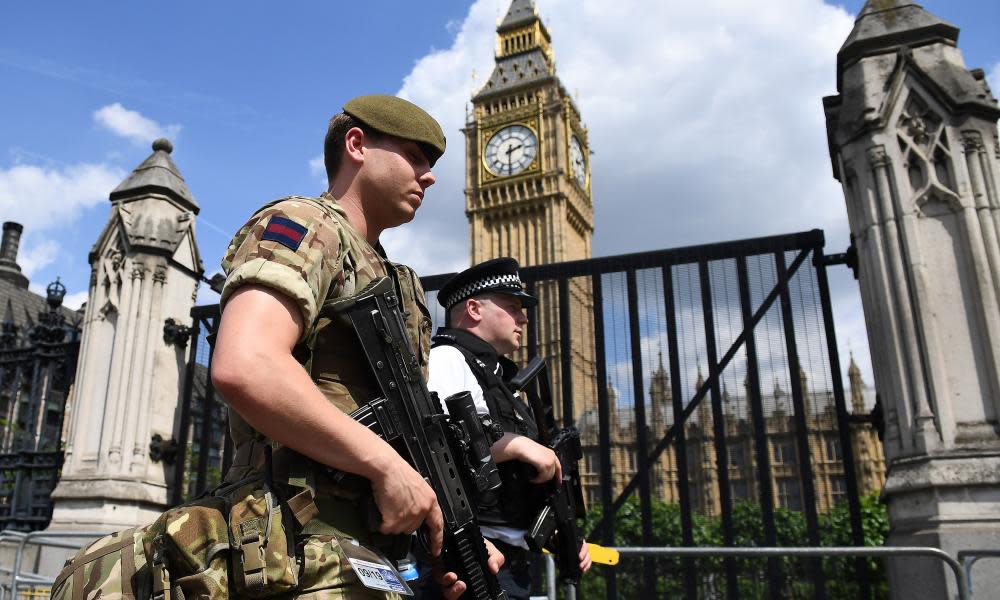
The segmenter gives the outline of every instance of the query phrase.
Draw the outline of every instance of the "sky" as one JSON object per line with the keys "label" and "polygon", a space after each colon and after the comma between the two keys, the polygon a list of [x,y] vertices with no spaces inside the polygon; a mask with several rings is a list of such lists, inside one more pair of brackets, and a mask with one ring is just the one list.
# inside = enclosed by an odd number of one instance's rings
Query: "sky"
{"label": "sky", "polygon": [[[0,217],[26,226],[18,261],[38,292],[58,276],[68,287],[67,305],[76,307],[87,298],[88,253],[110,214],[109,192],[151,153],[151,140],[165,135],[174,142],[173,158],[201,208],[195,224],[207,276],[215,272],[230,236],[261,203],[289,194],[317,195],[326,188],[320,162],[326,122],[352,96],[364,93],[397,93],[422,105],[441,122],[451,145],[434,170],[437,178],[414,222],[384,235],[385,248],[426,275],[468,267],[468,228],[464,213],[463,125],[468,101],[492,70],[496,23],[505,13],[509,0],[401,2],[212,2],[132,3],[120,1],[101,3],[7,3],[0,12]],[[848,245],[848,225],[839,183],[832,178],[821,98],[835,93],[835,54],[849,33],[863,0],[752,2],[748,0],[664,1],[536,0],[539,12],[552,34],[558,74],[577,102],[590,135],[595,223],[594,256],[602,256],[822,228],[830,254]],[[995,0],[927,0],[922,6],[961,29],[959,44],[968,67],[984,68],[994,90],[1000,90],[1000,3]],[[872,381],[858,287],[845,267],[831,271],[838,336],[844,359],[853,351],[868,381]],[[203,289],[199,303],[216,302],[213,292]]]}

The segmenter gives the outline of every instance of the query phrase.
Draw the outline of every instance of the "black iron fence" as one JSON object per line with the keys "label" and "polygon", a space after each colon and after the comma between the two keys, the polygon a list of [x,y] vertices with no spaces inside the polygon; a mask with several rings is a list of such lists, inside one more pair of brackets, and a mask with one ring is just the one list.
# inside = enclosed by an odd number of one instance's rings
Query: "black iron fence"
{"label": "black iron fence", "polygon": [[45,528],[51,519],[52,509],[51,493],[58,481],[63,455],[61,444],[64,409],[71,389],[77,361],[78,343],[75,323],[68,323],[61,303],[66,289],[58,281],[48,287],[48,306],[32,316],[33,322],[17,324],[8,303],[7,313],[0,327],[0,451],[0,530],[32,531]]}
{"label": "black iron fence", "polygon": [[[590,509],[588,536],[608,546],[695,546],[864,545],[860,484],[853,455],[860,442],[851,430],[833,324],[826,266],[845,260],[824,255],[820,231],[523,268],[522,277],[541,302],[531,312],[524,359],[538,354],[549,358],[562,422],[579,426],[585,446],[582,473]],[[872,592],[870,566],[863,558],[834,564],[816,559],[727,559],[643,559],[633,571],[598,570],[583,590],[597,597],[639,597],[640,591],[656,590],[656,597],[869,597]],[[190,356],[178,442],[187,451],[172,490],[175,503],[202,491],[216,481],[231,461],[231,442],[225,434],[223,404],[210,385],[211,345],[206,342],[217,326],[218,306],[194,308],[195,334]],[[431,307],[447,274],[423,279]],[[840,517],[836,542],[825,535],[833,514]],[[445,318],[440,307],[433,317],[439,325]]]}

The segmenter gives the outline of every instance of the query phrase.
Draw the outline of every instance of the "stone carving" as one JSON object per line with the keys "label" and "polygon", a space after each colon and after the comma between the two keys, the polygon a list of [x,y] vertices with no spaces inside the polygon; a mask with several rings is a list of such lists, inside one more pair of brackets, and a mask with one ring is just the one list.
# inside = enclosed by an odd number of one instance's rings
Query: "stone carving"
{"label": "stone carving", "polygon": [[123,267],[124,259],[123,253],[115,248],[108,248],[99,268],[104,274],[102,282],[104,302],[99,311],[102,318],[106,318],[110,314],[117,311],[120,303],[120,296],[122,280],[120,271]]}
{"label": "stone carving", "polygon": [[917,145],[921,146],[925,152],[935,143],[942,130],[942,120],[916,93],[911,92],[900,118],[897,126],[903,132]]}
{"label": "stone carving", "polygon": [[963,149],[966,153],[973,153],[985,151],[985,146],[983,142],[981,134],[977,131],[972,130],[962,131],[962,136],[961,141]]}
{"label": "stone carving", "polygon": [[868,149],[867,154],[869,162],[872,167],[884,167],[890,165],[890,160],[884,146],[880,145],[878,146],[874,146]]}

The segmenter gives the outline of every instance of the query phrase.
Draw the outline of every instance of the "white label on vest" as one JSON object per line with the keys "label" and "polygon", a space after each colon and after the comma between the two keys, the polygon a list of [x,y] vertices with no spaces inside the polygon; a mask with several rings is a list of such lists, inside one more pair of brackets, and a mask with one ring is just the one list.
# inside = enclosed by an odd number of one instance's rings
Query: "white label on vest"
{"label": "white label on vest", "polygon": [[389,565],[348,557],[349,561],[362,584],[371,589],[400,593],[409,596],[414,594],[400,577],[397,571]]}
{"label": "white label on vest", "polygon": [[341,548],[362,584],[369,588],[384,591],[396,592],[409,596],[415,595],[389,560],[378,550],[361,544],[356,540],[338,537]]}

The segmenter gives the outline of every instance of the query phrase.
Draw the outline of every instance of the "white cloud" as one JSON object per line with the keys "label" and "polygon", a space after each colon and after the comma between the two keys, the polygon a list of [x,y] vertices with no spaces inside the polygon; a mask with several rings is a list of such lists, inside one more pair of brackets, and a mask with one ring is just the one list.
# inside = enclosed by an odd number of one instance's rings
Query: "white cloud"
{"label": "white cloud", "polygon": [[[539,13],[550,30],[561,82],[575,97],[590,135],[595,223],[594,254],[599,256],[821,228],[826,231],[829,252],[840,251],[848,244],[848,226],[842,193],[831,172],[821,97],[836,93],[836,54],[853,27],[853,16],[820,0],[762,3],[745,0],[710,0],[700,3],[620,1],[537,0]],[[419,58],[398,93],[423,106],[443,124],[449,148],[434,170],[438,180],[413,224],[403,227],[411,240],[435,240],[431,248],[425,243],[406,244],[401,260],[409,260],[415,249],[427,254],[423,274],[446,272],[449,247],[467,261],[469,230],[465,215],[464,116],[472,95],[493,70],[497,17],[505,14],[509,0],[477,0],[455,32],[453,45]],[[844,319],[840,343],[846,368],[848,338],[860,365],[867,362],[867,346],[856,287],[847,287],[843,295],[835,289],[838,316]]]}
{"label": "white cloud", "polygon": [[[595,255],[611,254],[815,228],[825,228],[832,243],[847,245],[847,222],[839,187],[831,175],[821,97],[835,92],[836,52],[852,28],[853,18],[841,9],[813,0],[766,4],[717,0],[702,3],[586,2],[575,0],[537,0],[539,12],[552,33],[558,73],[565,88],[574,93],[590,133],[595,211]],[[464,215],[464,114],[474,89],[469,76],[475,70],[479,86],[492,73],[496,18],[507,10],[507,0],[480,0],[471,7],[450,48],[424,55],[405,79],[400,94],[427,108],[444,125],[450,148],[435,169],[439,182],[412,227],[435,240],[449,238],[465,246],[469,230]]]}
{"label": "white cloud", "polygon": [[135,111],[123,107],[119,102],[102,107],[93,113],[94,121],[117,135],[127,138],[135,145],[144,146],[156,139],[164,137],[175,140],[181,131],[182,125],[174,124],[163,126]]}
{"label": "white cloud", "polygon": [[986,74],[987,80],[994,97],[1000,96],[1000,62],[997,62]]}
{"label": "white cloud", "polygon": [[392,259],[403,262],[412,268],[420,275],[426,275],[459,271],[469,266],[469,253],[466,243],[452,238],[435,239],[433,243],[427,243],[427,239],[414,227],[404,226],[385,231],[380,238],[387,255]]}
{"label": "white cloud", "polygon": [[44,241],[22,249],[19,252],[17,261],[23,272],[30,280],[37,271],[52,263],[56,258],[60,251],[60,246],[55,240],[45,240]]}
{"label": "white cloud", "polygon": [[324,156],[320,154],[309,161],[309,168],[311,176],[320,180],[325,187],[327,183],[327,178],[324,160]]}
{"label": "white cloud", "polygon": [[88,291],[75,292],[77,293],[67,294],[64,298],[63,305],[73,310],[79,309],[88,299]]}
{"label": "white cloud", "polygon": [[[74,293],[67,293],[64,297],[62,306],[75,310],[79,309],[87,300],[89,295],[86,290]],[[29,285],[29,290],[44,298],[47,296],[47,289],[48,283],[44,284],[31,282]]]}
{"label": "white cloud", "polygon": [[74,221],[82,211],[107,201],[109,193],[125,178],[125,172],[118,168],[103,164],[80,163],[62,168],[52,168],[20,164],[7,169],[0,168],[0,214],[4,214],[4,219],[19,222],[32,234],[52,229]]}

